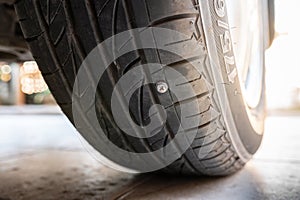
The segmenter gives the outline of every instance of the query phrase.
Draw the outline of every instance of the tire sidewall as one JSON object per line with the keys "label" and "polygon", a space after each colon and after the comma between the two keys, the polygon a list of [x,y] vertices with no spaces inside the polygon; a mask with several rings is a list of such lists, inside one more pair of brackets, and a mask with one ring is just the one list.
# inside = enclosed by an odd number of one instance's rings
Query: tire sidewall
{"label": "tire sidewall", "polygon": [[227,28],[228,20],[226,6],[224,10],[219,6],[221,2],[225,2],[221,0],[214,0],[210,1],[200,1],[200,5],[203,22],[203,26],[206,38],[207,47],[210,60],[211,68],[215,83],[216,91],[220,104],[222,114],[226,128],[227,128],[234,147],[238,154],[246,163],[258,149],[261,143],[263,133],[265,113],[265,96],[264,92],[265,88],[264,83],[264,68],[263,71],[263,81],[262,79],[263,89],[259,104],[254,108],[249,108],[246,103],[243,94],[237,73],[237,67],[227,58],[234,58],[233,46],[231,40],[231,35],[229,40],[227,35],[230,34],[229,25]]}

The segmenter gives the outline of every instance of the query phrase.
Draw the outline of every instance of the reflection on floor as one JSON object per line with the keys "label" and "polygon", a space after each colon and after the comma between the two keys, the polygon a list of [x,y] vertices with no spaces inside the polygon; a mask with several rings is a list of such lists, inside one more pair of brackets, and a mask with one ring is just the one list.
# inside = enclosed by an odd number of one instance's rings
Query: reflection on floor
{"label": "reflection on floor", "polygon": [[300,116],[272,116],[267,119],[266,131],[263,145],[259,152],[251,162],[240,172],[230,177],[214,178],[178,177],[158,176],[153,174],[145,175],[134,175],[118,172],[103,166],[97,161],[84,149],[77,133],[64,116],[58,114],[46,115],[15,115],[1,114],[0,119],[0,200],[25,199],[135,199],[229,199],[300,199],[300,153],[299,149],[300,143]]}

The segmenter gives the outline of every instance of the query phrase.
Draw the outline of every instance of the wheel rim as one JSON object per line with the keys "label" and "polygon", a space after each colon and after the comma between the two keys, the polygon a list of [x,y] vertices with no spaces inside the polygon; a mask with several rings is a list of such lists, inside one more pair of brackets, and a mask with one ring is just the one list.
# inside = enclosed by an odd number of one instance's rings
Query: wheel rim
{"label": "wheel rim", "polygon": [[228,15],[229,27],[230,25],[233,46],[233,50],[235,55],[236,63],[238,71],[238,77],[239,77],[245,101],[250,108],[254,108],[259,105],[263,88],[262,89],[263,81],[263,64],[264,60],[263,55],[264,51],[263,42],[263,31],[261,9],[261,0],[246,0],[242,1],[238,0],[226,0]]}

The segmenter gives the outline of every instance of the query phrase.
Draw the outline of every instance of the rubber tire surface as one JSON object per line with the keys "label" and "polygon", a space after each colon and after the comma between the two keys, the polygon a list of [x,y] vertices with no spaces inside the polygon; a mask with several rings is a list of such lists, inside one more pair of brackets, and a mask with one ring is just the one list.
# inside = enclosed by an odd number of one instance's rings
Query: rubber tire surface
{"label": "rubber tire surface", "polygon": [[[148,111],[152,105],[158,103],[167,108],[168,114],[168,120],[165,127],[154,137],[143,139],[133,138],[125,134],[114,125],[109,105],[111,95],[115,82],[124,74],[131,69],[141,64],[150,63],[159,63],[170,66],[185,76],[194,87],[197,97],[200,113],[191,113],[191,116],[196,115],[200,116],[201,122],[198,127],[190,127],[198,129],[198,134],[194,142],[182,157],[164,169],[168,173],[176,173],[206,175],[227,175],[235,172],[242,168],[248,159],[242,159],[227,128],[220,106],[221,102],[215,89],[216,83],[212,76],[209,54],[207,50],[207,42],[203,28],[201,12],[197,0],[81,0],[18,0],[15,6],[24,35],[48,85],[60,107],[72,122],[72,91],[76,74],[83,60],[99,43],[116,34],[132,28],[150,27],[160,27],[175,30],[187,35],[188,41],[194,41],[193,46],[185,47],[185,41],[173,41],[182,45],[182,50],[189,59],[181,60],[165,52],[151,49],[146,49],[132,52],[114,62],[99,83],[98,95],[101,100],[97,108],[100,125],[106,129],[106,133],[112,141],[120,147],[135,152],[147,152],[159,149],[166,145],[173,138],[179,117],[176,107],[189,101],[189,97],[181,102],[177,102],[170,94],[158,95],[153,85],[146,86],[139,89],[132,98],[130,106],[131,114],[137,124],[147,124]],[[204,50],[195,55],[191,54],[189,50],[200,46]],[[210,150],[204,158],[199,158],[198,152],[206,149]],[[248,143],[254,143],[255,149],[249,154],[254,154],[261,140],[255,140]],[[197,71],[186,61],[191,61],[197,65]],[[243,115],[238,123],[242,123],[249,118]],[[180,84],[178,89],[184,90],[185,84]],[[235,101],[242,105],[241,97]],[[235,96],[232,91],[229,95]],[[221,68],[225,68],[223,62]]]}

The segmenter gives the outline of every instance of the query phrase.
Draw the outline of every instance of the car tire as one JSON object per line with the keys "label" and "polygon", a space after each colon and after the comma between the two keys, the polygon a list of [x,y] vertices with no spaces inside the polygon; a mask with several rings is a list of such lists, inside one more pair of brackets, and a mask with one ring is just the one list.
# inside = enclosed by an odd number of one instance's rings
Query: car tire
{"label": "car tire", "polygon": [[[230,32],[227,26],[227,15],[224,1],[218,0],[201,1],[193,0],[166,0],[162,1],[158,0],[78,0],[74,1],[68,0],[20,0],[14,3],[24,36],[54,97],[70,121],[74,124],[72,93],[78,70],[85,59],[93,49],[107,39],[115,35],[134,28],[155,27],[178,31],[186,36],[186,40],[178,41],[173,41],[177,48],[181,46],[181,51],[184,56],[181,60],[176,56],[167,52],[154,49],[139,49],[122,56],[109,66],[100,81],[97,91],[98,103],[95,107],[99,123],[110,140],[119,147],[131,152],[142,153],[155,151],[164,147],[173,139],[180,122],[180,114],[177,107],[193,102],[193,106],[197,106],[198,112],[191,110],[188,117],[197,117],[201,120],[197,126],[185,129],[187,135],[190,130],[196,130],[197,134],[189,148],[177,159],[162,170],[169,173],[208,175],[214,176],[231,174],[241,169],[257,150],[262,140],[265,111],[265,97],[263,91],[259,104],[254,108],[249,108],[245,101],[236,70],[230,37]],[[158,103],[166,109],[167,119],[163,128],[154,136],[141,139],[126,134],[115,125],[110,104],[114,87],[117,81],[131,70],[142,64],[160,63],[163,71],[160,75],[162,83],[168,83],[174,80],[169,80],[164,66],[169,66],[184,76],[187,82],[176,85],[176,90],[182,93],[189,84],[197,95],[176,100],[169,91],[163,94],[157,92],[155,84],[144,85],[135,91],[130,101],[130,108],[131,116],[138,125],[148,124],[149,108]],[[97,144],[93,144],[88,133],[80,132],[97,150]],[[154,79],[151,73],[146,73],[147,78]],[[88,115],[88,110],[84,110],[80,115]],[[98,54],[100,59],[106,59],[103,55]],[[205,156],[199,156],[200,152],[205,152]]]}

